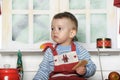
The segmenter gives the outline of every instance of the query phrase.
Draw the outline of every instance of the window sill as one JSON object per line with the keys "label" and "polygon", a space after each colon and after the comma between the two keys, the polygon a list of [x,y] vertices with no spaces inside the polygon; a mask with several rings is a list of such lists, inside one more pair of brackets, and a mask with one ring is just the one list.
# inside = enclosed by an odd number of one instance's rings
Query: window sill
{"label": "window sill", "polygon": [[[28,50],[26,49],[24,50],[20,50],[22,54],[26,55],[24,54],[31,55],[42,55],[42,50],[38,49],[37,51],[37,49],[33,50],[34,49],[30,50],[32,49]],[[0,54],[3,55],[16,55],[19,50],[15,50],[5,49],[0,49]]]}
{"label": "window sill", "polygon": [[107,49],[99,49],[95,48],[97,49],[89,49],[88,51],[93,55],[97,55],[99,53],[101,55],[105,55],[103,56],[107,55],[105,56],[110,55],[119,55],[120,53],[120,49],[111,49],[113,48]]}
{"label": "window sill", "polygon": [[[101,55],[115,55],[120,53],[120,49],[112,49],[110,48],[110,49],[99,49],[99,50],[98,49],[88,49],[89,52],[90,52],[91,55],[97,55],[98,53],[100,53]],[[21,53],[25,53],[25,54],[33,54],[34,55],[34,54],[41,54],[42,53],[42,50],[39,49],[30,49],[30,50],[25,49],[25,50],[20,50],[21,51]],[[0,54],[16,54],[19,50],[10,50],[10,49],[7,50],[7,49],[0,49]],[[33,54],[33,53],[35,53]],[[99,52],[98,51],[99,51]]]}

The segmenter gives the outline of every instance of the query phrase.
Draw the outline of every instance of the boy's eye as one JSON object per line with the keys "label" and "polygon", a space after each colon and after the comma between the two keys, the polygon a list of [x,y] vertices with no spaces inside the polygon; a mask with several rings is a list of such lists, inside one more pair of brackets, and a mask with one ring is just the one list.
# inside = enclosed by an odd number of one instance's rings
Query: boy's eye
{"label": "boy's eye", "polygon": [[51,28],[52,32],[54,29],[55,28]]}
{"label": "boy's eye", "polygon": [[61,27],[57,28],[60,30],[61,30]]}

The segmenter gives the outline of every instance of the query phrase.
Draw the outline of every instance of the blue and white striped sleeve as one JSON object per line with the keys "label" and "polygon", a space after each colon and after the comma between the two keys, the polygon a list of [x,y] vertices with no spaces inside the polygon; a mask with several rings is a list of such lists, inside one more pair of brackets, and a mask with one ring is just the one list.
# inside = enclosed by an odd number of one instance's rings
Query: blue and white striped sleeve
{"label": "blue and white striped sleeve", "polygon": [[[52,59],[51,57],[53,56],[49,53],[51,52],[49,48],[45,53],[42,61],[39,66],[39,68],[36,74],[33,79],[34,80],[48,80],[49,74],[51,71],[53,66]],[[50,68],[50,66],[51,66],[51,67]]]}
{"label": "blue and white striped sleeve", "polygon": [[75,45],[77,46],[77,50],[78,58],[81,60],[86,59],[84,60],[88,60],[88,64],[86,66],[87,71],[86,72],[84,76],[84,77],[88,78],[94,75],[96,71],[96,66],[92,60],[91,59],[89,52],[78,43]]}

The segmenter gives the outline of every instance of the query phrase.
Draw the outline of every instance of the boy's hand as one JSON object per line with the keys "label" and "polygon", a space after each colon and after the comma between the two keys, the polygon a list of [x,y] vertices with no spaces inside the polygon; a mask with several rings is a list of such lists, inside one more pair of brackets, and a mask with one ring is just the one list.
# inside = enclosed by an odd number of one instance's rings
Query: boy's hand
{"label": "boy's hand", "polygon": [[86,67],[85,66],[81,66],[77,68],[76,69],[76,73],[78,73],[80,75],[84,75],[86,72]]}
{"label": "boy's hand", "polygon": [[78,61],[80,62],[71,69],[74,70],[78,73],[78,74],[83,75],[86,73],[86,67],[85,67],[88,62],[87,60],[80,60],[82,61]]}
{"label": "boy's hand", "polygon": [[86,60],[82,60],[78,62],[79,63],[75,65],[72,69],[72,70],[76,70],[77,68],[81,66],[82,67],[83,66],[87,66],[85,65],[89,62]]}

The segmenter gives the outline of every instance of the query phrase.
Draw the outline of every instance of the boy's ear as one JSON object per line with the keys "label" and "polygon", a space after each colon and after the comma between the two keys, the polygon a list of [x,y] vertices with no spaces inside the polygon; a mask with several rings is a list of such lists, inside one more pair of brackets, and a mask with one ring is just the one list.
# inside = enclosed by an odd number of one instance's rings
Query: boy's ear
{"label": "boy's ear", "polygon": [[76,34],[76,30],[71,30],[70,34],[70,38],[74,38],[74,37]]}

